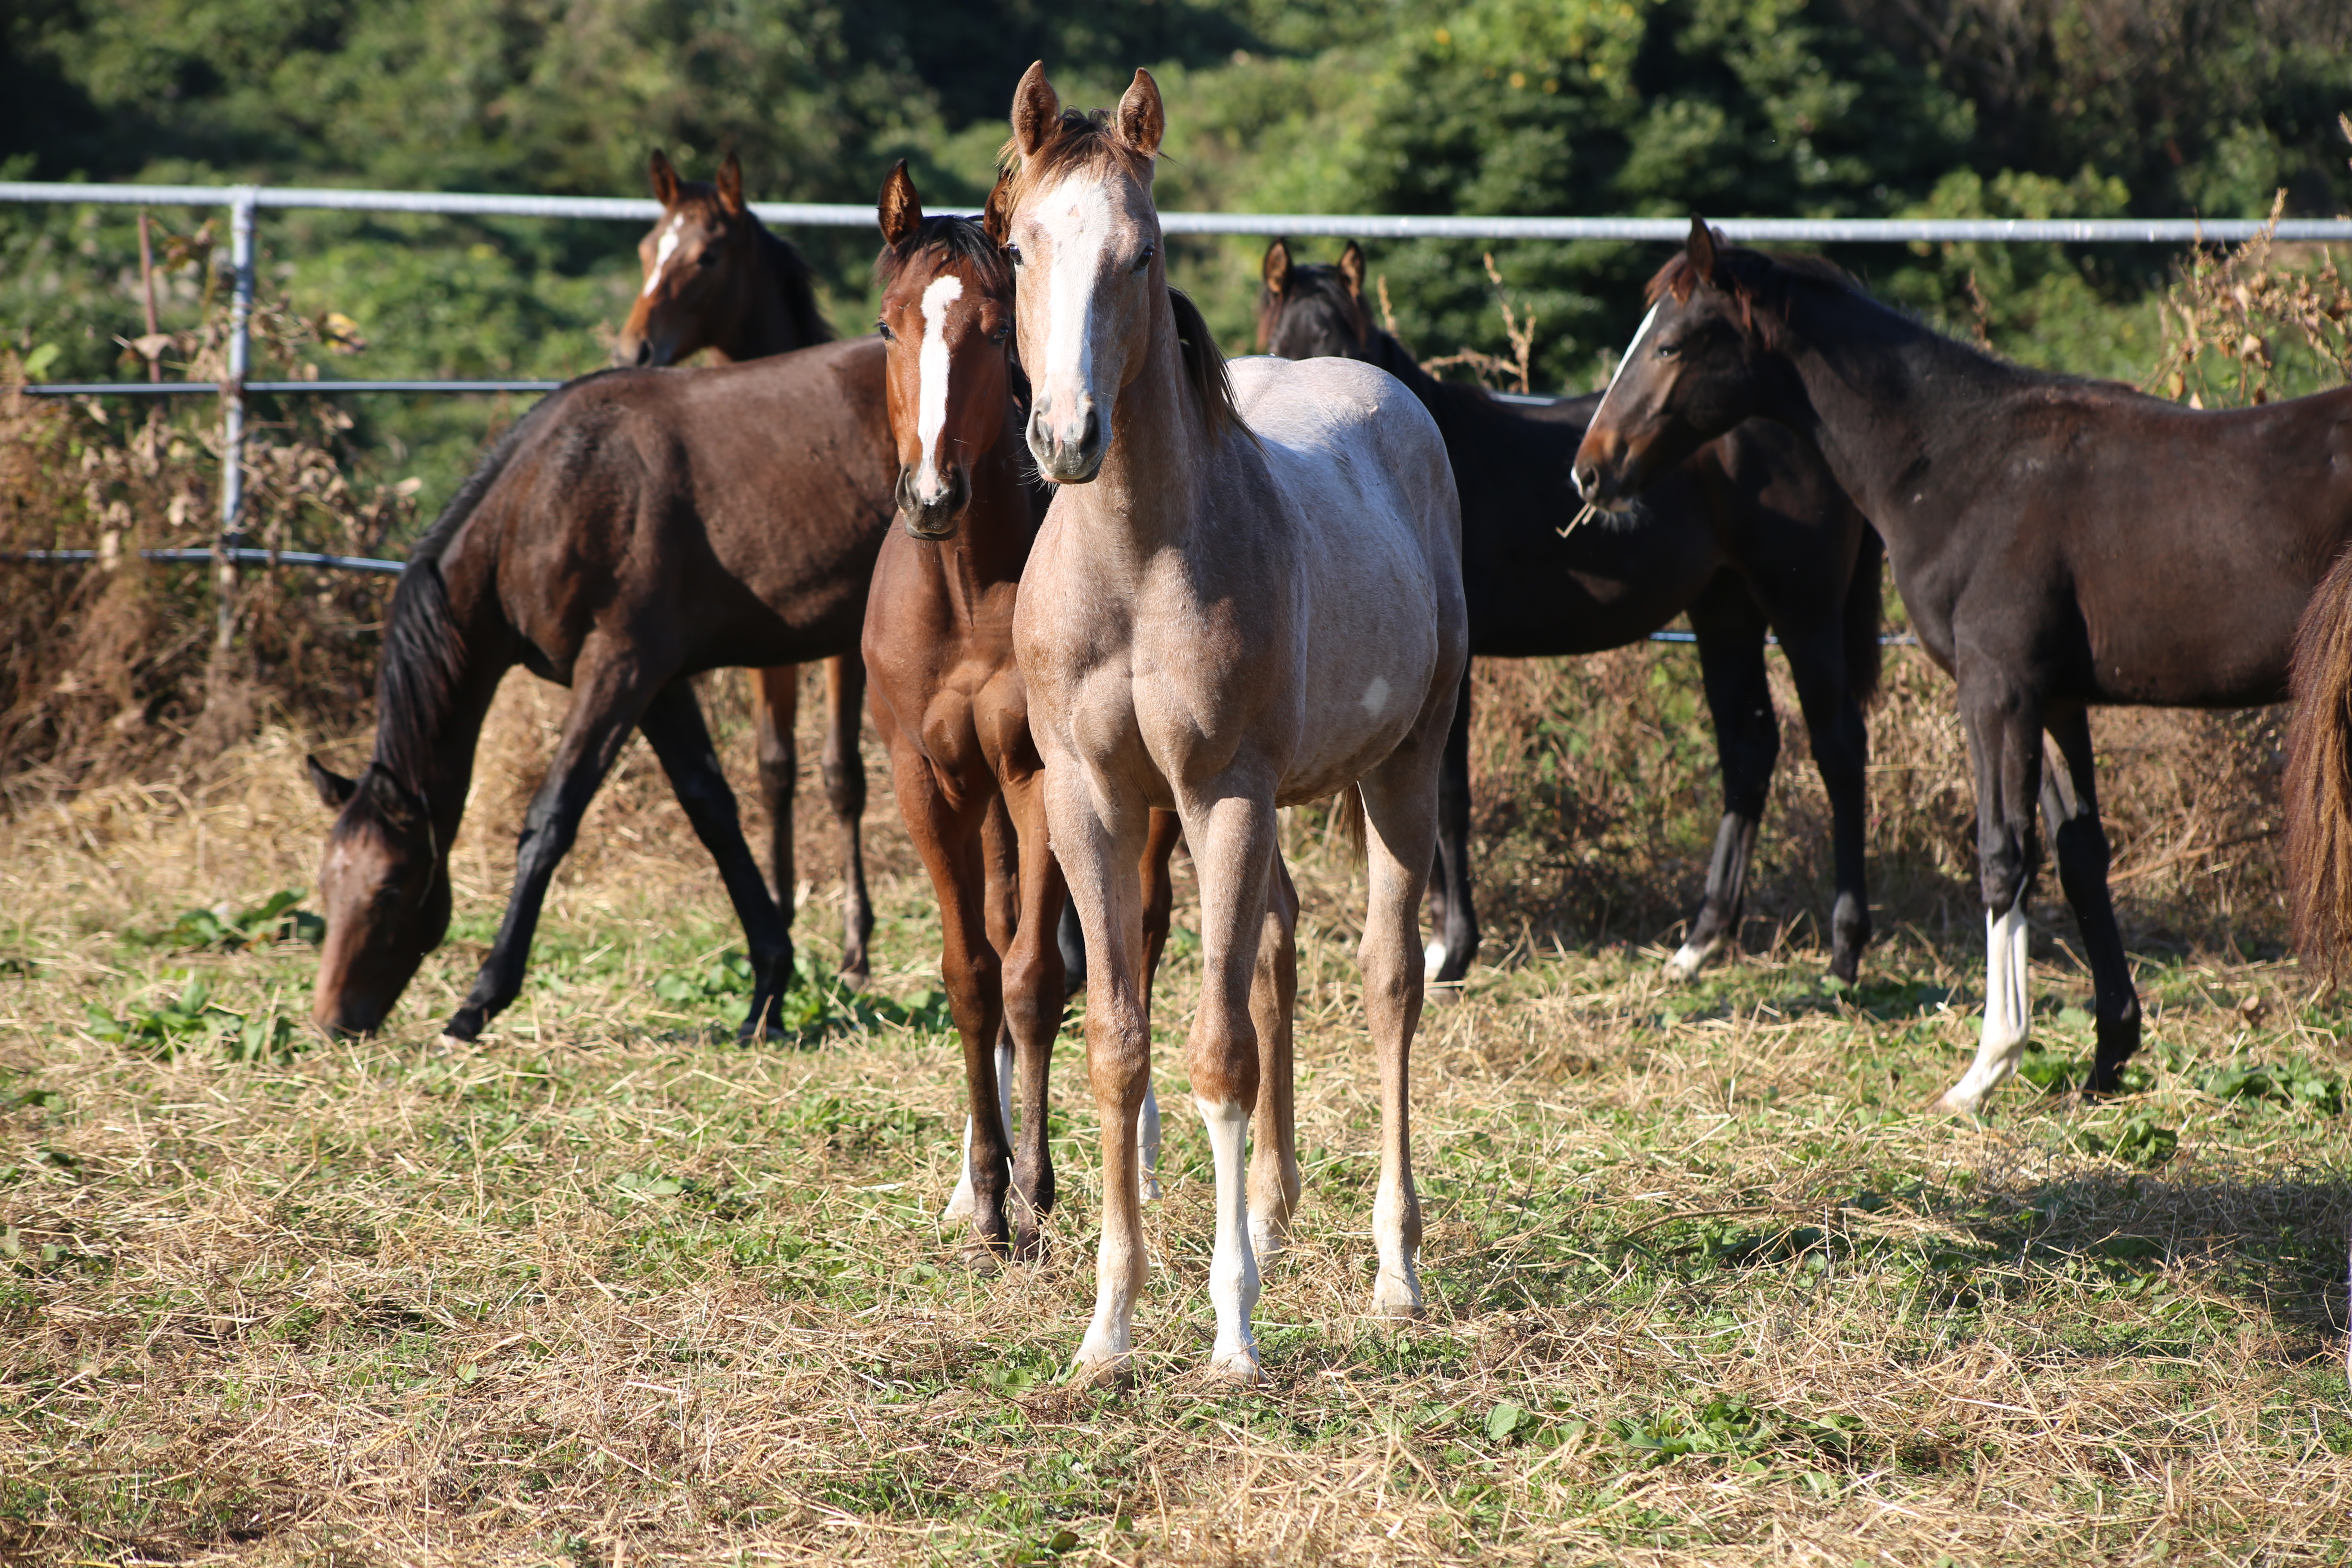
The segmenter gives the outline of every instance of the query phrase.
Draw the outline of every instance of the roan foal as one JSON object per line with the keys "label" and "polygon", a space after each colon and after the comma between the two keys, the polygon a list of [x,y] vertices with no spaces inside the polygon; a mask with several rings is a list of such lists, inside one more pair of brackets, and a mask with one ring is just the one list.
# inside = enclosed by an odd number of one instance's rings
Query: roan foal
{"label": "roan foal", "polygon": [[[1048,1067],[1066,994],[1055,928],[1066,895],[1049,847],[1040,768],[1012,640],[1016,592],[1039,522],[1021,471],[1021,408],[1012,395],[1013,275],[996,243],[980,226],[961,217],[926,217],[902,161],[884,185],[877,211],[886,245],[877,267],[890,424],[899,463],[898,521],[879,550],[863,635],[876,728],[890,751],[894,789],[910,836],[932,879],[941,913],[942,973],[965,1049],[970,1100],[963,1176],[946,1217],[969,1216],[983,1247],[1033,1256],[1055,1189],[1045,1120]],[[1155,964],[1169,925],[1168,856],[1179,831],[1173,813],[1155,813],[1144,861],[1146,943]],[[1010,1174],[1018,1213],[1006,1215],[1011,1074],[1018,1058],[1022,1141]],[[1157,1107],[1143,1112],[1147,1164],[1159,1144]]]}
{"label": "roan foal", "polygon": [[[1423,407],[1388,374],[1347,360],[1247,360],[1231,378],[1199,312],[1167,289],[1150,182],[1165,115],[1152,79],[1139,70],[1111,120],[1063,111],[1039,64],[1016,89],[1005,202],[1024,358],[1035,387],[1027,442],[1044,477],[1063,486],[1032,551],[1015,613],[1014,641],[1042,760],[1053,840],[1091,944],[1086,1028],[1104,1150],[1104,1215],[1095,1314],[1076,1358],[1082,1380],[1117,1374],[1130,1359],[1132,1313],[1146,1274],[1134,1124],[1150,1068],[1136,866],[1153,806],[1179,813],[1202,888],[1202,990],[1186,1058],[1213,1154],[1217,1220],[1210,1286],[1218,1321],[1212,1368],[1241,1383],[1260,1373],[1249,1318],[1258,1293],[1256,1254],[1282,1245],[1297,1193],[1286,1039],[1253,1005],[1253,973],[1270,937],[1267,899],[1279,806],[1340,794],[1369,823],[1370,898],[1361,953],[1383,1108],[1374,1309],[1415,1311],[1420,1219],[1410,1168],[1406,1068],[1423,998],[1418,910],[1434,846],[1438,764],[1466,653],[1457,504],[1443,440]],[[1260,1142],[1245,1200],[1243,1169],[1254,1106]]]}

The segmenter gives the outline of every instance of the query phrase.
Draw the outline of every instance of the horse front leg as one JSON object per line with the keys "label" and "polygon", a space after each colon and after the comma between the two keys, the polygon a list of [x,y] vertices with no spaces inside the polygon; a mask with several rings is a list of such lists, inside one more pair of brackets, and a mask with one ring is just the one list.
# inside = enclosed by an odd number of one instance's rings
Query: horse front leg
{"label": "horse front leg", "polygon": [[1992,1090],[2014,1074],[2030,1036],[2027,904],[2039,852],[2034,815],[2041,780],[2042,705],[2038,696],[1993,674],[1974,679],[1965,666],[1961,672],[1961,709],[1972,752],[1977,794],[1980,879],[1986,916],[1988,962],[1979,1052],[1962,1079],[1938,1099],[1936,1108],[1951,1114],[1976,1114]]}
{"label": "horse front leg", "polygon": [[874,922],[863,862],[861,824],[866,802],[866,782],[859,746],[866,675],[862,656],[854,651],[829,658],[825,664],[829,720],[821,766],[827,796],[842,840],[845,930],[840,974],[852,990],[863,990],[870,974],[868,945]]}
{"label": "horse front leg", "polygon": [[1867,782],[1868,736],[1862,709],[1846,672],[1843,628],[1823,625],[1782,637],[1807,727],[1813,758],[1831,805],[1836,893],[1832,912],[1832,975],[1850,984],[1857,979],[1859,961],[1871,935],[1866,883]]}
{"label": "horse front leg", "polygon": [[1770,697],[1764,654],[1765,620],[1738,577],[1720,572],[1688,609],[1701,664],[1704,689],[1715,731],[1722,778],[1724,809],[1701,906],[1685,941],[1666,964],[1669,978],[1687,981],[1737,937],[1744,905],[1745,883],[1779,752],[1779,729]]}
{"label": "horse front leg", "polygon": [[[1146,843],[1139,866],[1142,900],[1142,931],[1145,957],[1142,999],[1148,1019],[1158,974],[1172,924],[1172,879],[1171,866],[1175,847],[1182,840],[1181,818],[1173,811],[1153,810],[1150,816]],[[1143,1198],[1156,1202],[1163,1195],[1156,1173],[1162,1142],[1161,1116],[1152,1087],[1147,1079],[1137,1130]]]}
{"label": "horse front leg", "polygon": [[1142,987],[1141,890],[1135,868],[1146,831],[1147,810],[1140,802],[1104,795],[1108,817],[1097,810],[1096,789],[1081,757],[1049,753],[1044,784],[1052,845],[1090,946],[1085,1024],[1089,1082],[1097,1106],[1102,1150],[1102,1216],[1095,1310],[1073,1365],[1072,1378],[1083,1385],[1123,1377],[1132,1350],[1132,1316],[1149,1270],[1142,1233],[1140,1172],[1134,1128],[1150,1082],[1150,1037]]}
{"label": "horse front leg", "polygon": [[1269,867],[1276,858],[1276,820],[1272,788],[1255,780],[1225,778],[1190,801],[1179,796],[1200,889],[1202,978],[1200,1003],[1186,1049],[1194,1100],[1207,1131],[1214,1168],[1215,1228],[1209,1288],[1218,1321],[1210,1370],[1220,1377],[1247,1385],[1262,1375],[1251,1320],[1261,1289],[1246,1187],[1251,1116],[1259,1104],[1263,1067],[1252,995],[1267,914]]}
{"label": "horse front leg", "polygon": [[739,1036],[743,1041],[761,1037],[781,1026],[781,998],[790,984],[793,971],[790,934],[741,831],[736,799],[717,758],[701,710],[688,681],[678,678],[659,689],[638,721],[700,841],[714,858],[744,934],[754,975],[754,994]]}
{"label": "horse front leg", "polygon": [[2085,708],[2070,704],[2053,707],[2045,717],[2046,731],[2059,750],[2063,768],[2046,771],[2042,797],[2063,889],[2078,921],[2094,979],[2096,1048],[2087,1091],[2099,1096],[2118,1091],[2122,1068],[2141,1044],[2141,1010],[2113,907],[2107,880],[2111,855],[2097,807],[2091,732]]}
{"label": "horse front leg", "polygon": [[640,655],[619,653],[600,635],[593,637],[575,663],[572,700],[550,771],[527,810],[519,841],[513,888],[498,934],[467,996],[445,1026],[444,1041],[465,1044],[477,1039],[488,1020],[509,1005],[519,993],[535,929],[553,872],[573,842],[583,816],[631,731],[668,674],[651,675]]}
{"label": "horse front leg", "polygon": [[1020,1117],[1013,1166],[1013,1187],[1021,1200],[1015,1253],[1027,1258],[1043,1251],[1042,1218],[1051,1212],[1055,1197],[1055,1182],[1048,1134],[1047,1102],[1052,1050],[1063,1017],[1066,997],[1056,929],[1067,896],[1060,869],[1051,851],[1042,784],[1034,775],[1006,783],[1002,798],[1017,840],[1017,911],[1009,943],[1003,946],[1003,1010],[1017,1064]]}
{"label": "horse front leg", "polygon": [[885,721],[879,725],[890,752],[894,791],[910,837],[930,877],[941,921],[941,975],[964,1053],[969,1106],[962,1174],[942,1220],[969,1216],[984,1258],[1004,1252],[1013,1239],[1007,1215],[1011,1146],[1004,1069],[1010,1067],[999,1041],[1003,1024],[1001,964],[987,935],[986,876],[981,840],[982,824],[996,797],[952,802],[942,790],[930,763],[908,737]]}

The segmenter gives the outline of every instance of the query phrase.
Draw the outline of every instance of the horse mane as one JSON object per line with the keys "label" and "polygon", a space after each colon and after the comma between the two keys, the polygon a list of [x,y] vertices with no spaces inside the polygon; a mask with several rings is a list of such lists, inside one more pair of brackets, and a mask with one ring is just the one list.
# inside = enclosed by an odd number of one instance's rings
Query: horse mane
{"label": "horse mane", "polygon": [[813,271],[795,244],[769,229],[747,206],[743,215],[750,219],[756,244],[778,282],[782,303],[803,347],[835,341],[835,332],[820,310],[814,292]]}
{"label": "horse mane", "polygon": [[937,250],[950,259],[963,260],[975,268],[982,287],[995,292],[1010,292],[1012,272],[1002,250],[977,220],[950,216],[926,216],[914,234],[899,244],[885,246],[874,264],[877,287],[886,290],[893,286],[904,268],[927,253]]}
{"label": "horse mane", "polygon": [[1150,179],[1151,160],[1121,142],[1112,128],[1108,110],[1084,110],[1067,107],[1059,114],[1049,135],[1035,153],[1024,159],[1011,138],[998,151],[998,168],[1005,185],[1004,206],[1008,212],[1024,200],[1033,185],[1043,184],[1055,175],[1082,169],[1110,168],[1142,181]]}
{"label": "horse mane", "polygon": [[[1777,346],[1778,328],[1784,325],[1790,303],[1800,289],[1828,288],[1863,300],[1871,298],[1847,272],[1827,259],[1812,256],[1759,251],[1729,244],[1717,236],[1717,276],[1711,280],[1740,304],[1744,325],[1753,332],[1759,306],[1765,321],[1763,336],[1768,346]],[[1650,279],[1644,290],[1644,302],[1653,305],[1669,295],[1680,306],[1704,279],[1685,252],[1678,250]]]}
{"label": "horse mane", "polygon": [[1234,395],[1226,361],[1198,307],[1185,292],[1171,286],[1166,290],[1173,311],[1186,380],[1213,437],[1221,438],[1231,430],[1252,435],[1241,415]]}
{"label": "horse mane", "polygon": [[440,563],[448,546],[522,445],[572,387],[618,372],[606,370],[576,379],[545,398],[504,433],[468,475],[415,546],[397,581],[385,626],[378,674],[377,736],[373,763],[420,795],[427,764],[464,673],[467,657],[464,638],[452,613]]}

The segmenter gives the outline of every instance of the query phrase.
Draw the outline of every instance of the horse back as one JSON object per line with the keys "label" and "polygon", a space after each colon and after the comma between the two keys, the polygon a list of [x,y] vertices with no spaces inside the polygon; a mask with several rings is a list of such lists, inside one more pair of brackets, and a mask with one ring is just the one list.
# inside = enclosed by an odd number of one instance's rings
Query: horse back
{"label": "horse back", "polygon": [[878,340],[865,339],[709,369],[629,370],[598,374],[557,393],[455,544],[473,562],[495,561],[496,595],[541,672],[564,680],[583,643],[596,633],[659,647],[684,669],[812,661],[855,647],[875,553],[890,517],[895,459],[888,439]]}

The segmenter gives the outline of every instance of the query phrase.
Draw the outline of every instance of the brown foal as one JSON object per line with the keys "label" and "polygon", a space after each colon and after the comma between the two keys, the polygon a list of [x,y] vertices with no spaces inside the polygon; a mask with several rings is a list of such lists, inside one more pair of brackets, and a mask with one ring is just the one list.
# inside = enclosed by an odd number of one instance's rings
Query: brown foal
{"label": "brown foal", "polygon": [[[665,210],[638,245],[645,281],[614,347],[614,364],[655,367],[680,363],[705,350],[721,364],[762,358],[831,341],[834,335],[818,309],[808,266],[793,245],[766,228],[744,200],[740,163],[730,152],[713,182],[682,181],[662,150],[655,150],[648,163],[651,190]],[[859,826],[866,802],[865,773],[857,745],[866,672],[853,651],[824,659],[828,721],[820,771],[841,836],[847,915],[843,978],[861,989],[868,973],[866,945],[872,921],[864,876]],[[800,666],[783,665],[751,670],[760,787],[770,822],[771,888],[789,924],[795,895],[792,806],[798,772],[796,725]]]}
{"label": "brown foal", "polygon": [[[1026,689],[1013,654],[1012,628],[1017,589],[1040,517],[1020,468],[1022,408],[1013,395],[1011,270],[993,240],[970,219],[925,216],[902,162],[887,181],[879,201],[887,400],[900,470],[897,491],[901,523],[880,547],[862,644],[876,727],[890,752],[894,789],[910,836],[931,877],[941,912],[943,978],[965,1049],[971,1103],[963,1177],[946,1217],[970,1216],[982,1246],[1034,1257],[1055,1190],[1046,1132],[1047,1065],[1065,1007],[1064,966],[1055,933],[1066,892],[1045,833],[1040,762],[1029,731]],[[1147,944],[1155,965],[1170,924],[1169,856],[1180,833],[1176,817],[1157,816],[1144,858]],[[1018,1065],[1021,1147],[1013,1150],[1009,1082]],[[1145,1110],[1144,1142],[1156,1153],[1157,1110]]]}

